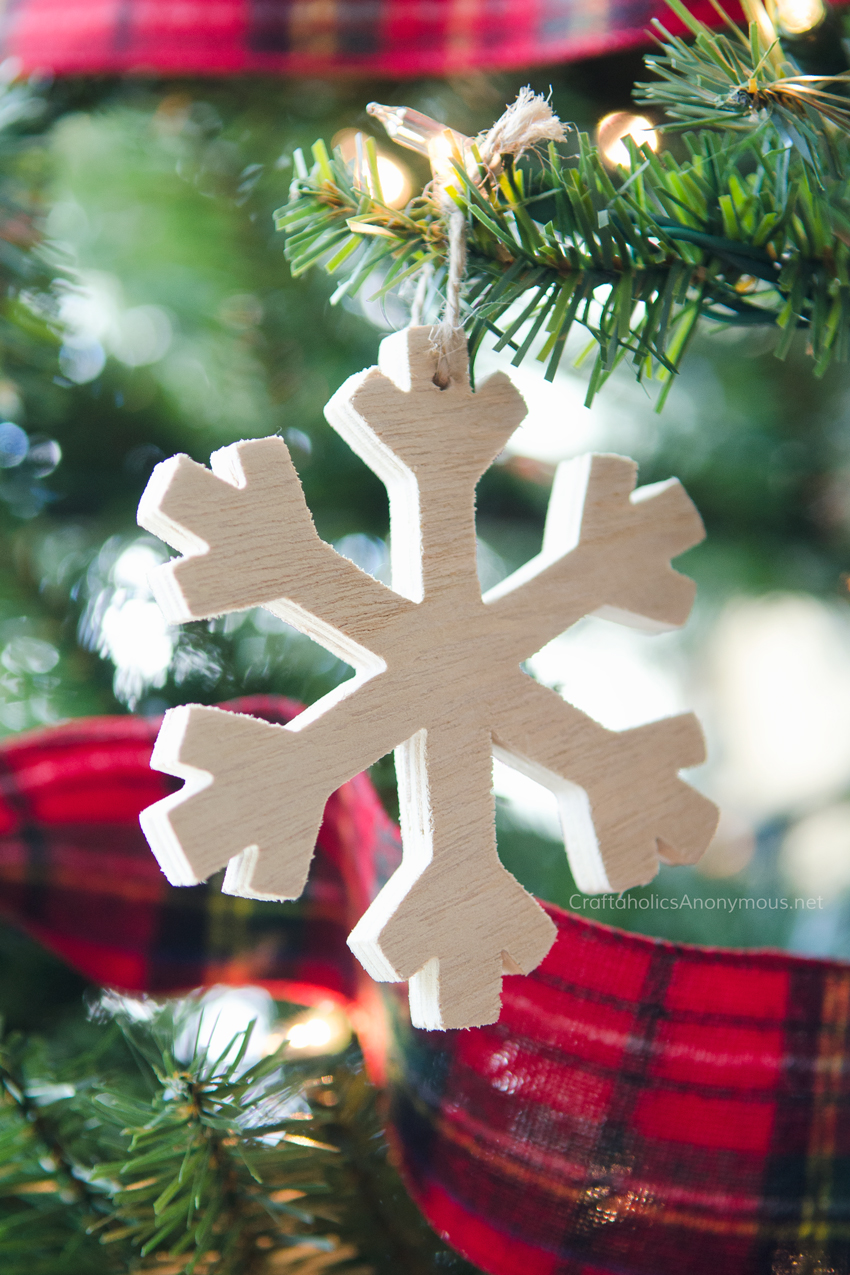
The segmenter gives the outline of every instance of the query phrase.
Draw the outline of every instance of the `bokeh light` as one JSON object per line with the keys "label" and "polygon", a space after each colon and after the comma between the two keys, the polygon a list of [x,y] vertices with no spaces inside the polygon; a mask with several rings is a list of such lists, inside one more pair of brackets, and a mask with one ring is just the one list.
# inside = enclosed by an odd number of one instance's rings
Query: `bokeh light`
{"label": "bokeh light", "polygon": [[[377,157],[377,169],[384,203],[390,207],[401,208],[407,204],[412,194],[412,184],[407,168],[395,158],[389,156],[379,149]],[[332,138],[332,147],[339,150],[345,162],[350,163],[358,159],[358,131],[353,129],[342,129]],[[361,165],[360,180],[370,187],[368,171],[364,172]]]}
{"label": "bokeh light", "polygon": [[774,0],[772,17],[779,29],[784,33],[791,35],[802,35],[818,26],[826,16],[826,8],[822,0]]}
{"label": "bokeh light", "polygon": [[618,166],[628,166],[630,160],[629,151],[623,139],[630,136],[638,146],[646,144],[655,152],[659,148],[659,137],[650,120],[644,116],[623,111],[608,113],[597,124],[597,138],[598,144],[605,158],[610,164]]}
{"label": "bokeh light", "polygon": [[166,621],[150,590],[149,575],[168,557],[164,547],[150,537],[142,537],[123,548],[118,540],[106,543],[88,573],[89,601],[81,619],[80,636],[84,644],[112,662],[115,668],[113,686],[116,697],[133,709],[147,689],[164,686],[174,652],[176,635]]}
{"label": "bokeh light", "polygon": [[334,1001],[322,1001],[314,1007],[274,1027],[266,1036],[264,1050],[268,1055],[285,1046],[288,1052],[303,1058],[339,1053],[350,1043],[352,1030],[348,1017]]}

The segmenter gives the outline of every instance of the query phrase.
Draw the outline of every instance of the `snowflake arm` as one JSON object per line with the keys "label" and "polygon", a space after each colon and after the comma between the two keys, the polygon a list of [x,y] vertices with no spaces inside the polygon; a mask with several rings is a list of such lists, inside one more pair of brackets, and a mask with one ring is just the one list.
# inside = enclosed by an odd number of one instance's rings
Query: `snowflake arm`
{"label": "snowflake arm", "polygon": [[519,659],[526,658],[585,615],[595,615],[654,632],[682,626],[691,611],[695,590],[694,582],[672,569],[670,559],[704,539],[704,524],[676,478],[635,490],[637,465],[630,459],[612,455],[588,455],[560,464],[554,481],[541,554],[486,594],[484,602],[493,607],[499,623],[515,634]]}
{"label": "snowflake arm", "polygon": [[167,711],[151,758],[152,767],[186,780],[184,788],[142,811],[141,826],[167,878],[174,885],[195,885],[227,865],[224,891],[257,898],[298,898],[304,887],[328,791],[310,786],[299,791],[296,810],[281,809],[279,774],[292,758],[292,735],[287,728],[215,708],[189,705]]}
{"label": "snowflake arm", "polygon": [[442,390],[435,382],[436,354],[429,328],[403,330],[382,342],[378,365],[347,380],[324,409],[330,424],[386,485],[390,502],[393,588],[415,601],[450,588],[472,591],[480,598],[476,574],[469,569],[476,550],[474,513],[476,484],[526,415],[525,403],[509,379],[497,372],[471,392],[465,342],[461,339],[448,354],[449,385]]}
{"label": "snowflake arm", "polygon": [[153,572],[151,584],[167,619],[176,624],[262,604],[358,667],[381,667],[363,640],[367,634],[374,644],[382,626],[410,608],[410,604],[338,554],[318,536],[285,442],[279,436],[235,443],[212,454],[210,470],[181,454],[157,465],[139,505],[138,522],[185,555]]}
{"label": "snowflake arm", "polygon": [[546,688],[522,674],[515,675],[500,702],[498,722],[493,725],[496,756],[553,791],[558,800],[567,851],[577,887],[587,893],[617,892],[653,880],[660,862],[693,864],[700,857],[715,831],[719,813],[714,805],[677,776],[680,768],[700,765],[705,759],[705,744],[699,724],[691,713],[622,731],[609,731]]}
{"label": "snowflake arm", "polygon": [[492,745],[490,733],[462,720],[419,732],[396,752],[405,861],[350,934],[349,944],[369,973],[381,981],[409,980],[412,1022],[426,1028],[452,1028],[493,1021],[499,1016],[501,974],[531,972],[545,956],[555,938],[555,925],[499,861],[496,847],[492,787]]}
{"label": "snowflake arm", "polygon": [[[297,898],[303,891],[327,799],[342,785],[390,751],[415,729],[416,714],[405,713],[403,699],[384,686],[381,678],[345,682],[284,727],[220,709],[191,705],[167,711],[151,761],[154,768],[187,780],[184,788],[144,810],[141,823],[158,862],[173,885],[195,885],[226,865],[225,892],[253,898],[284,900]],[[401,698],[401,711],[387,714],[387,698]]]}

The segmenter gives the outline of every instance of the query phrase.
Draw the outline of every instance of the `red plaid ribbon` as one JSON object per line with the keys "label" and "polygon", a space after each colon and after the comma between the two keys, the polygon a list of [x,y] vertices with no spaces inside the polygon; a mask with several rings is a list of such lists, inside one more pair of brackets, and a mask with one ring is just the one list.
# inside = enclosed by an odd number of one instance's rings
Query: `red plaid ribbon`
{"label": "red plaid ribbon", "polygon": [[[583,58],[645,43],[651,18],[660,17],[671,31],[681,32],[682,26],[661,0],[340,0],[327,4],[301,0],[7,0],[2,47],[4,55],[20,58],[26,71],[47,70],[56,74],[149,73],[170,75],[268,73],[294,75],[325,75],[341,71],[380,76],[447,75],[482,68],[496,69]],[[694,0],[688,7],[711,27],[720,24],[709,0]],[[735,0],[726,0],[733,18],[742,16]]]}
{"label": "red plaid ribbon", "polygon": [[[128,991],[172,993],[215,983],[258,983],[295,999],[333,996],[345,1002],[356,1002],[360,990],[359,969],[345,942],[353,914],[360,914],[400,860],[400,839],[366,776],[357,777],[334,794],[328,803],[307,891],[298,902],[286,904],[252,903],[220,893],[220,881],[184,891],[168,886],[138,827],[139,810],[180,787],[180,782],[149,768],[159,720],[101,716],[30,734],[0,746],[0,909],[92,980]],[[236,701],[229,707],[275,722],[287,723],[302,707],[281,697],[255,696]],[[357,846],[369,846],[369,854],[353,853]]]}
{"label": "red plaid ribbon", "polygon": [[[445,1033],[416,1032],[401,1022],[393,1065],[393,1133],[412,1191],[432,1224],[454,1247],[491,1275],[844,1275],[850,1258],[850,967],[771,953],[736,953],[674,945],[627,934],[548,908],[560,929],[556,945],[534,975],[506,978],[501,1019],[492,1027]],[[138,829],[137,812],[174,785],[147,766],[157,723],[129,718],[84,720],[14,740],[0,749],[0,874],[2,911],[95,980],[120,988],[166,992],[211,982],[259,982],[280,996],[359,998],[358,968],[344,942],[348,927],[399,860],[398,835],[363,775],[345,786],[329,801],[306,896],[296,903],[280,905],[234,899],[206,886],[177,890],[166,885]],[[279,699],[258,698],[233,705],[276,721],[288,721],[297,707]]]}

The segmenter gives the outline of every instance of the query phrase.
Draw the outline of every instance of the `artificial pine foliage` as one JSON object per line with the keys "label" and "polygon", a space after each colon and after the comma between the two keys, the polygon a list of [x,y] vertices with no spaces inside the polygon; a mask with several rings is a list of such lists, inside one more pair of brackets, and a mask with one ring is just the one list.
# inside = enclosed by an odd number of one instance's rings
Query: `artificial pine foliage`
{"label": "artificial pine foliage", "polygon": [[373,1088],[366,1079],[356,1045],[340,1056],[297,1063],[277,1051],[246,1065],[254,1024],[239,1032],[216,1054],[204,1042],[205,1012],[195,998],[163,1004],[108,998],[94,1002],[85,1049],[67,1056],[69,1040],[61,1030],[50,1042],[17,1033],[6,1034],[0,1049],[0,1267],[5,1275],[110,1275],[154,1270],[161,1275],[309,1275],[336,1270],[348,1275],[424,1275],[437,1269],[472,1275],[472,1268],[446,1251],[415,1210],[388,1159]]}
{"label": "artificial pine foliage", "polygon": [[[516,366],[534,349],[552,381],[574,323],[585,327],[597,352],[588,384],[587,404],[621,361],[629,362],[637,378],[661,381],[660,407],[701,318],[729,326],[765,326],[777,329],[776,355],[786,358],[797,329],[805,329],[817,376],[850,353],[850,137],[850,113],[843,91],[847,78],[808,78],[784,55],[760,0],[748,0],[749,34],[714,35],[691,17],[679,0],[669,1],[697,37],[693,48],[659,28],[662,55],[646,61],[662,80],[642,86],[645,100],[671,110],[681,141],[678,155],[670,148],[660,154],[628,137],[629,164],[617,173],[587,135],[574,130],[570,146],[549,145],[546,153],[495,173],[481,161],[472,176],[456,156],[454,181],[445,191],[464,214],[467,228],[466,318],[472,357],[488,332],[496,336],[495,350],[510,348]],[[373,140],[366,143],[368,177],[317,141],[310,170],[301,156],[288,203],[276,216],[295,275],[320,263],[328,273],[344,275],[335,299],[366,289],[380,297],[432,269],[431,314],[439,306],[447,253],[444,206],[431,183],[401,211],[383,202]]]}
{"label": "artificial pine foliage", "polygon": [[[730,33],[717,35],[693,17],[681,0],[665,0],[695,38],[692,44],[669,34],[658,20],[653,21],[662,55],[645,57],[646,65],[659,79],[636,84],[635,101],[660,107],[679,126],[668,122],[665,129],[718,126],[747,133],[769,120],[778,137],[795,148],[821,181],[827,172],[832,177],[841,176],[841,154],[835,145],[850,124],[850,106],[846,94],[850,73],[830,75],[806,74],[783,49],[760,6],[750,3],[749,39],[717,5]],[[825,126],[835,124],[838,134]]]}

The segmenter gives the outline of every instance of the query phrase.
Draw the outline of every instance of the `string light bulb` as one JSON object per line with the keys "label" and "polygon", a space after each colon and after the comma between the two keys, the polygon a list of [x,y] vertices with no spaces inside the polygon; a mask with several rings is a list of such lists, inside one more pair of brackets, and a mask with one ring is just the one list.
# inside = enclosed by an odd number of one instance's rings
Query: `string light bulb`
{"label": "string light bulb", "polygon": [[392,107],[374,102],[367,105],[367,112],[381,123],[394,142],[429,158],[435,187],[444,190],[456,177],[458,164],[464,169],[470,181],[480,185],[501,175],[506,155],[518,160],[527,152],[550,143],[558,144],[566,140],[567,128],[556,115],[549,100],[535,93],[527,85],[488,131],[470,138],[409,107]]}
{"label": "string light bulb", "polygon": [[[411,108],[386,106],[376,102],[370,102],[367,107],[367,113],[382,124],[390,138],[400,145],[430,158],[430,143],[446,131],[446,126]],[[463,135],[457,134],[458,139],[466,140]]]}
{"label": "string light bulb", "polygon": [[624,167],[629,165],[630,159],[629,151],[624,141],[625,137],[631,137],[638,146],[645,144],[653,151],[657,151],[659,146],[659,137],[650,120],[643,116],[623,111],[609,113],[600,120],[597,126],[597,140],[601,153],[610,164]]}
{"label": "string light bulb", "polygon": [[474,140],[409,107],[390,107],[373,101],[367,105],[367,112],[381,123],[389,136],[396,143],[429,159],[435,184],[442,189],[456,177],[454,163],[462,163],[473,180],[478,176],[479,163],[473,152]]}

